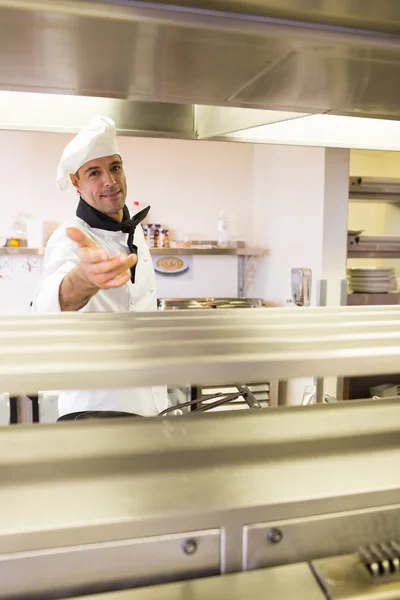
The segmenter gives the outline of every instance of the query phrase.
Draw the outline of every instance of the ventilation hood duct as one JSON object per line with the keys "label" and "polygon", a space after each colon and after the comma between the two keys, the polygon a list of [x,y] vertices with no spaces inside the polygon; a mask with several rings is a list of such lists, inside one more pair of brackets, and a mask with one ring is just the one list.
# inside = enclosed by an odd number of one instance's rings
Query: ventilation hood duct
{"label": "ventilation hood duct", "polygon": [[382,178],[360,177],[350,177],[349,184],[349,198],[352,200],[369,200],[386,202],[399,203],[400,201],[400,179],[394,178]]}
{"label": "ventilation hood duct", "polygon": [[352,2],[288,0],[172,0],[166,1],[98,0],[0,0],[0,91],[1,127],[74,132],[96,110],[114,117],[119,131],[127,135],[148,135],[197,139],[215,138],[253,127],[323,113],[393,119],[400,118],[400,7],[397,0],[370,3],[355,14]]}

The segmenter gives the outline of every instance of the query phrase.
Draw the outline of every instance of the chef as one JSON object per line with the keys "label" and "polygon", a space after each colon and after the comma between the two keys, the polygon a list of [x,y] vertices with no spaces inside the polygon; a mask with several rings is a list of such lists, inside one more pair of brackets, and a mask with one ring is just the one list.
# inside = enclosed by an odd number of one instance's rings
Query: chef
{"label": "chef", "polygon": [[[131,217],[125,203],[127,192],[127,185],[121,156],[117,144],[115,123],[111,119],[96,115],[87,127],[82,130],[65,148],[58,167],[57,183],[62,192],[72,184],[80,195],[75,217],[71,218],[56,230],[47,243],[44,259],[44,273],[35,295],[32,310],[39,313],[52,313],[64,311],[94,312],[147,311],[157,309],[154,271],[150,253],[144,238],[141,222],[147,215],[150,206]],[[105,415],[100,411],[120,411],[145,416],[156,415],[168,406],[167,390],[163,387],[60,391],[59,412],[63,420]]]}

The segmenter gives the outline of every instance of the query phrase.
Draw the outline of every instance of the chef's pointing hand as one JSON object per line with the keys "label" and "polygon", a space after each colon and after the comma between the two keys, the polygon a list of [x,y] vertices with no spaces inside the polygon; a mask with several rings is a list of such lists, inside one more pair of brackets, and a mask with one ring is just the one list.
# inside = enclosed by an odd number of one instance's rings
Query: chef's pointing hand
{"label": "chef's pointing hand", "polygon": [[105,289],[121,287],[129,281],[131,277],[130,268],[137,263],[137,256],[133,254],[129,255],[124,253],[120,253],[112,257],[89,237],[83,233],[79,228],[71,227],[65,230],[69,238],[79,244],[79,255],[81,262],[81,267],[87,280],[94,286],[100,289]]}

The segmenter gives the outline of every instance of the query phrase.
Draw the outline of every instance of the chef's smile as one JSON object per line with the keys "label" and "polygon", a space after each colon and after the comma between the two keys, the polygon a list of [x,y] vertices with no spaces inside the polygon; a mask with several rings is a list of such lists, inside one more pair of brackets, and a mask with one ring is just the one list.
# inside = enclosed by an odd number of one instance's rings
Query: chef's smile
{"label": "chef's smile", "polygon": [[110,192],[109,192],[102,194],[102,197],[113,199],[115,198],[120,194],[121,190],[116,190],[118,191]]}

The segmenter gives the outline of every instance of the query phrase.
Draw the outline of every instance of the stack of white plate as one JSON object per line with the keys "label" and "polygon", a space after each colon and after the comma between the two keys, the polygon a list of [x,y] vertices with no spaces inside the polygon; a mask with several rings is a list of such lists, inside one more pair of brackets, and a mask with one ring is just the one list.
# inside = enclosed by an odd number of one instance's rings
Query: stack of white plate
{"label": "stack of white plate", "polygon": [[395,277],[395,273],[393,268],[383,268],[368,267],[364,268],[351,268],[347,270],[348,281],[349,285],[349,291],[361,293],[387,293],[397,291],[397,281]]}
{"label": "stack of white plate", "polygon": [[370,388],[370,397],[377,396],[382,398],[387,397],[400,396],[400,387],[399,385],[387,383],[387,384],[378,385]]}

